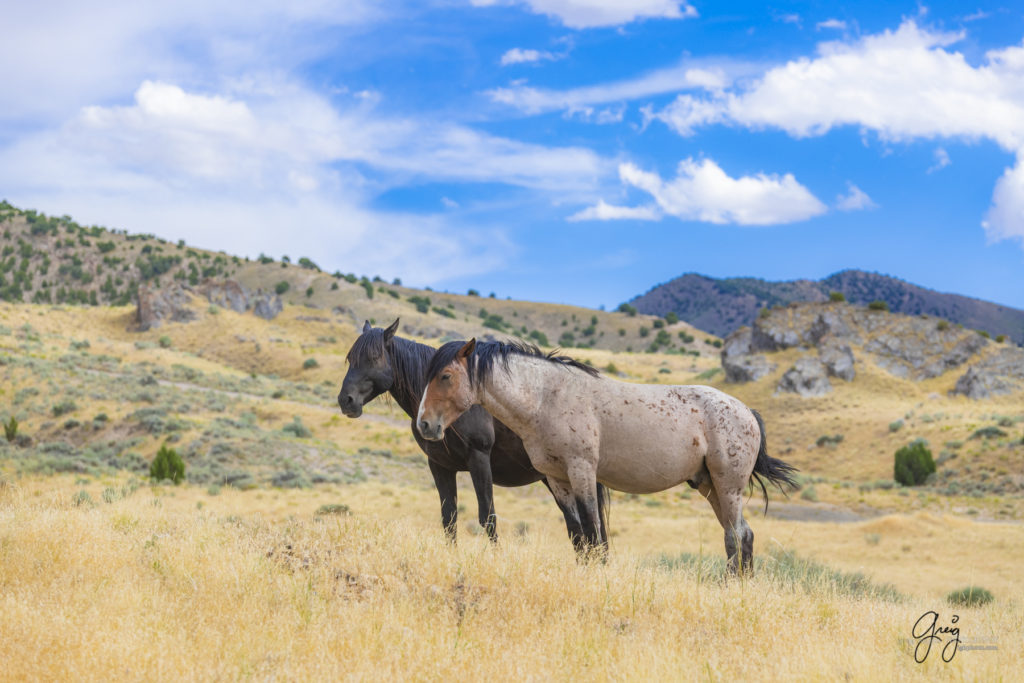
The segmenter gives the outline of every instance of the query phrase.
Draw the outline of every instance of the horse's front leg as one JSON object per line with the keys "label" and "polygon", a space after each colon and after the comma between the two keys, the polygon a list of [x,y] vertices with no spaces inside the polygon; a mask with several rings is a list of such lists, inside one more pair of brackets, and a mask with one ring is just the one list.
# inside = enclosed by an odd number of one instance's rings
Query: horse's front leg
{"label": "horse's front leg", "polygon": [[496,523],[496,517],[493,500],[493,483],[489,453],[476,449],[471,449],[468,460],[469,468],[478,504],[478,517],[480,525],[485,529],[489,539],[493,542],[497,542]]}
{"label": "horse's front leg", "polygon": [[457,534],[457,497],[456,472],[443,467],[428,458],[428,464],[440,498],[442,523],[448,540],[455,543]]}
{"label": "horse's front leg", "polygon": [[552,494],[564,518],[569,538],[572,543],[577,554],[581,556],[585,553],[585,545],[582,526],[579,518],[579,514],[572,496],[570,488],[566,485],[560,485],[547,477],[541,480]]}
{"label": "horse's front leg", "polygon": [[608,551],[607,538],[603,528],[598,497],[596,474],[596,459],[577,458],[569,463],[568,470],[569,482],[583,529],[584,537],[588,546],[596,551],[602,561],[606,560]]}

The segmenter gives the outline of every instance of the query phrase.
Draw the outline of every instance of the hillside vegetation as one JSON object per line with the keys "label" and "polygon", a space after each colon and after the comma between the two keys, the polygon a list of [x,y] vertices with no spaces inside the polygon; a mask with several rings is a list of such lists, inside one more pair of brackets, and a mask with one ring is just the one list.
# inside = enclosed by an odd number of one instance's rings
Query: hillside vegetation
{"label": "hillside vegetation", "polygon": [[689,273],[655,287],[629,302],[644,314],[665,315],[673,311],[681,319],[724,338],[741,326],[751,324],[761,310],[797,302],[826,302],[835,294],[841,294],[847,302],[863,306],[875,301],[885,302],[889,310],[909,315],[925,315],[941,318],[966,327],[985,331],[993,336],[1005,335],[1018,344],[1024,344],[1024,311],[962,295],[941,293],[888,276],[856,270],[845,270],[818,281],[804,280],[773,282],[755,278],[715,278]]}
{"label": "hillside vegetation", "polygon": [[0,300],[42,304],[135,305],[141,288],[160,291],[187,288],[194,291],[211,281],[235,281],[249,291],[277,295],[285,302],[311,309],[310,316],[337,317],[360,324],[367,319],[384,325],[401,316],[405,334],[437,340],[515,335],[545,346],[623,350],[654,350],[699,356],[715,356],[718,339],[683,322],[668,323],[654,316],[597,311],[573,306],[504,300],[492,296],[462,295],[409,288],[374,277],[338,272],[326,274],[308,257],[274,259],[265,255],[254,261],[221,252],[213,252],[143,234],[130,234],[97,226],[83,227],[69,217],[55,218],[0,202]]}

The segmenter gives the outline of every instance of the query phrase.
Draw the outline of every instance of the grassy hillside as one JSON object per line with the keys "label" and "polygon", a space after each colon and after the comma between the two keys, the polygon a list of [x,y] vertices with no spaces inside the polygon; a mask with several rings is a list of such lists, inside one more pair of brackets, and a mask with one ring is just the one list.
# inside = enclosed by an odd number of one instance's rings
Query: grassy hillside
{"label": "grassy hillside", "polygon": [[405,333],[436,340],[492,335],[515,335],[546,346],[635,350],[653,349],[696,356],[715,356],[717,338],[680,321],[667,326],[664,320],[653,316],[596,311],[585,308],[419,290],[351,273],[323,273],[313,261],[303,256],[280,261],[264,256],[254,261],[220,252],[211,252],[147,235],[129,234],[96,226],[84,227],[68,217],[55,218],[0,202],[0,300],[43,304],[134,305],[140,285],[158,289],[176,284],[195,288],[208,279],[233,279],[253,291],[278,292],[285,302],[309,308],[308,316],[337,318],[360,324],[366,319],[386,324],[401,316]]}

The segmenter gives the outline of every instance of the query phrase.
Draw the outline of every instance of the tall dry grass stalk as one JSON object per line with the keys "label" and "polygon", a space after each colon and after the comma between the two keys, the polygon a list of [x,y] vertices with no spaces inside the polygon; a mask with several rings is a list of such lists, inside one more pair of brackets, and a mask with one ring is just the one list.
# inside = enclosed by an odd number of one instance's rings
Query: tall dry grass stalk
{"label": "tall dry grass stalk", "polygon": [[152,680],[266,678],[298,680],[376,679],[510,679],[747,680],[964,678],[986,680],[1015,677],[1024,664],[1021,645],[1024,617],[1019,602],[1002,600],[982,609],[957,609],[963,641],[990,636],[997,639],[998,651],[963,651],[947,664],[934,651],[924,664],[914,663],[905,641],[915,620],[928,609],[938,609],[944,621],[954,609],[909,598],[899,603],[850,594],[824,581],[807,588],[766,571],[749,580],[730,580],[690,567],[666,568],[651,560],[619,552],[605,565],[567,562],[562,538],[509,535],[495,548],[479,537],[463,536],[457,547],[448,547],[432,524],[354,516],[298,516],[282,521],[266,521],[258,512],[229,516],[165,505],[146,487],[115,503],[74,503],[72,489],[35,495],[8,484],[0,493],[0,673],[4,680]]}

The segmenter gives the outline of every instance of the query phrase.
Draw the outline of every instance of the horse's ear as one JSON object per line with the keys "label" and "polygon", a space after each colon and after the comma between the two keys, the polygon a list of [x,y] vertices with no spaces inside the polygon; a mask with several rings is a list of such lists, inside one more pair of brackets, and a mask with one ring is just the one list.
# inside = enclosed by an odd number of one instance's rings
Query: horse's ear
{"label": "horse's ear", "polygon": [[476,344],[476,340],[474,337],[458,350],[456,357],[460,359],[464,359],[467,358],[474,352]]}
{"label": "horse's ear", "polygon": [[394,336],[397,331],[399,324],[400,319],[396,317],[396,319],[389,327],[384,330],[384,338],[385,342],[389,342]]}
{"label": "horse's ear", "polygon": [[362,334],[368,333],[372,329],[369,321],[365,319],[364,324],[364,325],[362,329]]}

